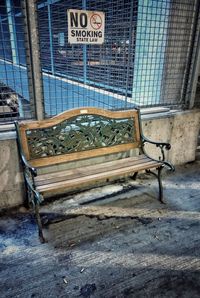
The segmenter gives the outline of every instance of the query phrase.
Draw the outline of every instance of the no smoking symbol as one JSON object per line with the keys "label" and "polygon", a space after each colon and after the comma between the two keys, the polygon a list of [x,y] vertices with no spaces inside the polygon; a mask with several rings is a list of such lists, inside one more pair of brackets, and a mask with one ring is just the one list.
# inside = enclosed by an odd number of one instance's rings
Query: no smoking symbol
{"label": "no smoking symbol", "polygon": [[100,15],[98,14],[93,14],[90,18],[90,23],[92,28],[96,30],[97,30],[101,29],[102,25],[102,19]]}

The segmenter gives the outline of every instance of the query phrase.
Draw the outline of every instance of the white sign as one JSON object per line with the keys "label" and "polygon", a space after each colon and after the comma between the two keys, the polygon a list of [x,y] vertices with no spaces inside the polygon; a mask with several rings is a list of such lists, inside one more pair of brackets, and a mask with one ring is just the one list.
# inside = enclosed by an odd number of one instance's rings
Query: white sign
{"label": "white sign", "polygon": [[68,42],[71,44],[101,44],[105,41],[104,40],[105,15],[104,12],[95,11],[77,10],[73,9],[69,9],[67,12],[68,16]]}

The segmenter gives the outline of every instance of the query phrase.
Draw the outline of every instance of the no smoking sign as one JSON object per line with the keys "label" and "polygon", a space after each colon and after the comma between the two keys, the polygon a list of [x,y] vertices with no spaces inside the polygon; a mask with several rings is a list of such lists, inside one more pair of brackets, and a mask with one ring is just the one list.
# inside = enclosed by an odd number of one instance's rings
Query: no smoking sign
{"label": "no smoking sign", "polygon": [[67,12],[68,16],[68,42],[71,44],[102,44],[104,41],[105,13],[103,12],[80,10],[69,9]]}

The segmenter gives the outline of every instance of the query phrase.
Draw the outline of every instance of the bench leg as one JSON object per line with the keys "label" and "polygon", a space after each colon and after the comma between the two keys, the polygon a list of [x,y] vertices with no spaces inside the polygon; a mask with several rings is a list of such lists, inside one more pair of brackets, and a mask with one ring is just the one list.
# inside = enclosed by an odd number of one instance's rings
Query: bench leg
{"label": "bench leg", "polygon": [[165,204],[165,202],[163,200],[163,189],[161,177],[161,173],[163,168],[162,166],[158,168],[158,175],[157,175],[159,187],[159,199],[161,203]]}
{"label": "bench leg", "polygon": [[39,206],[36,202],[35,207],[35,214],[36,220],[38,227],[39,238],[41,243],[45,243],[46,241],[43,235],[42,226],[41,218],[39,212]]}
{"label": "bench leg", "polygon": [[146,170],[146,173],[149,173],[155,176],[155,178],[156,176],[158,180],[159,192],[159,196],[158,198],[161,203],[165,204],[165,202],[163,200],[163,189],[161,177],[161,173],[163,168],[163,166],[161,166],[156,170],[158,170],[158,174],[155,173],[150,170]]}
{"label": "bench leg", "polygon": [[134,180],[136,180],[138,173],[139,172],[135,172],[130,178]]}

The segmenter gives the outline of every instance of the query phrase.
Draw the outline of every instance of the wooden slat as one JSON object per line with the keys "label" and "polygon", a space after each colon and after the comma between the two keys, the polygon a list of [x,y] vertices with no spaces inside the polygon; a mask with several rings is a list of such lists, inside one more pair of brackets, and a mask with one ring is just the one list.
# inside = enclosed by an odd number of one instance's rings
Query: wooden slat
{"label": "wooden slat", "polygon": [[86,169],[85,174],[88,176],[81,177],[77,177],[73,179],[65,181],[53,183],[46,185],[38,186],[37,189],[39,191],[43,194],[51,193],[52,196],[55,193],[59,190],[59,192],[63,190],[64,191],[71,188],[76,187],[83,187],[86,185],[95,183],[103,181],[107,179],[121,177],[119,176],[131,175],[132,173],[146,169],[155,168],[161,165],[161,163],[150,160],[149,161],[142,164],[140,164],[133,166],[128,166],[121,168],[118,169],[101,172],[96,174],[92,174],[92,176]]}
{"label": "wooden slat", "polygon": [[63,121],[71,118],[75,116],[91,114],[96,115],[102,116],[115,119],[125,118],[138,117],[138,111],[134,109],[125,111],[112,111],[100,109],[99,108],[83,107],[85,108],[80,108],[67,111],[64,112],[52,118],[39,121],[23,122],[20,123],[20,127],[22,127],[25,129],[47,128],[52,126],[58,124]]}
{"label": "wooden slat", "polygon": [[61,155],[49,157],[46,157],[33,160],[29,160],[30,164],[35,167],[41,167],[50,165],[54,165],[66,162],[73,161],[95,157],[111,154],[121,152],[127,151],[131,149],[137,148],[141,145],[138,143],[129,143],[131,144],[127,144],[117,145],[112,147],[108,147],[96,149],[85,151],[72,153]]}
{"label": "wooden slat", "polygon": [[135,119],[135,124],[136,136],[136,140],[137,142],[141,142],[140,130],[139,123],[139,116],[137,113],[137,117],[133,118]]}
{"label": "wooden slat", "polygon": [[142,164],[149,161],[149,158],[144,155],[141,155],[137,157],[131,157],[118,160],[111,161],[89,166],[84,167],[80,168],[76,168],[71,170],[66,170],[58,172],[48,174],[44,174],[37,177],[36,178],[36,184],[37,186],[46,185],[50,183],[53,183],[66,180],[74,179],[77,177],[85,176],[86,172],[92,174],[96,174],[100,172],[106,172],[110,170],[113,170],[126,167],[127,166]]}
{"label": "wooden slat", "polygon": [[[104,168],[104,169],[111,166],[115,164],[115,163],[121,165],[119,164],[124,164],[124,162],[127,162],[132,161],[132,162],[141,160],[145,160],[149,159],[147,156],[143,155],[140,155],[132,157],[127,157],[123,159],[118,159],[106,162],[107,161],[93,165],[85,166],[88,168],[92,169],[95,168]],[[55,176],[55,172],[51,173],[45,174],[42,174],[36,177],[36,181],[40,181],[46,179],[50,179]],[[67,173],[73,173],[76,168],[72,169],[59,171],[56,173],[57,177],[62,176],[63,176]],[[78,170],[84,170],[85,168],[85,167],[81,168],[79,166]]]}
{"label": "wooden slat", "polygon": [[19,129],[21,139],[21,143],[23,151],[23,153],[24,153],[27,160],[31,159],[30,158],[30,155],[28,147],[26,132],[26,130],[22,125],[22,128],[20,124]]}

